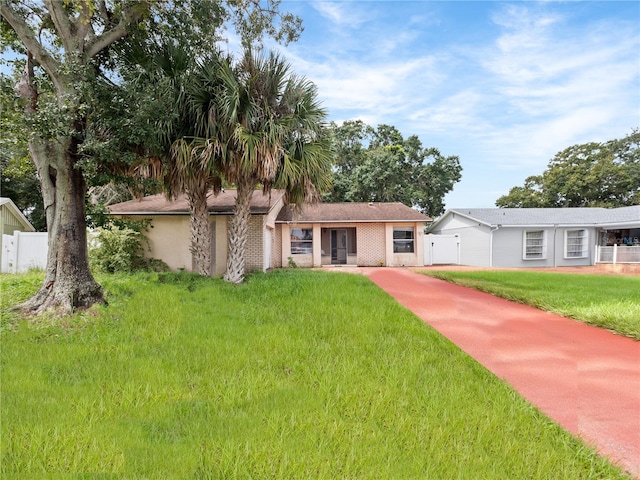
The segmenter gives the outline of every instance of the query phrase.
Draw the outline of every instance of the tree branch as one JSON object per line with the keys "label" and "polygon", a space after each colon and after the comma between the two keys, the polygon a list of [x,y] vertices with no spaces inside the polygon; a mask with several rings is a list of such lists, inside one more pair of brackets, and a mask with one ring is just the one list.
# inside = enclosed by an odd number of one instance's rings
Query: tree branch
{"label": "tree branch", "polygon": [[109,13],[107,9],[106,4],[104,0],[99,0],[97,10],[101,17],[104,22],[105,26],[108,26],[110,23]]}
{"label": "tree branch", "polygon": [[45,5],[53,22],[63,46],[67,53],[78,52],[80,49],[80,45],[75,42],[71,23],[63,7],[63,2],[56,0],[44,0]]}
{"label": "tree branch", "polygon": [[81,48],[84,46],[85,42],[87,43],[95,37],[93,33],[93,28],[91,22],[91,12],[89,6],[87,2],[83,2],[82,4],[80,13],[77,18],[74,22],[76,33],[77,31],[76,38],[79,43]]}
{"label": "tree branch", "polygon": [[58,71],[60,64],[41,44],[36,38],[35,34],[21,16],[10,6],[6,0],[0,0],[0,14],[10,25],[36,61],[43,67],[58,89],[62,91],[61,77]]}
{"label": "tree branch", "polygon": [[122,16],[118,24],[111,29],[106,31],[101,35],[97,36],[94,41],[87,46],[86,53],[87,57],[91,58],[118,40],[128,35],[130,26],[142,18],[142,14],[133,5],[123,12]]}

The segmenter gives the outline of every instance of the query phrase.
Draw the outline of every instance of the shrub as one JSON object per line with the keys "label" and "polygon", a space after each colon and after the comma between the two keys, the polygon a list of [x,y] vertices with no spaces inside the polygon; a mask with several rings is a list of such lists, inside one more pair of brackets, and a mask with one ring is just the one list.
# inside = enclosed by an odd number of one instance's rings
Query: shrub
{"label": "shrub", "polygon": [[141,232],[127,227],[112,226],[111,228],[98,228],[96,237],[92,242],[93,246],[90,250],[90,259],[93,266],[101,271],[110,273],[119,272],[124,272],[129,273],[144,268],[145,264],[143,244],[146,241]]}

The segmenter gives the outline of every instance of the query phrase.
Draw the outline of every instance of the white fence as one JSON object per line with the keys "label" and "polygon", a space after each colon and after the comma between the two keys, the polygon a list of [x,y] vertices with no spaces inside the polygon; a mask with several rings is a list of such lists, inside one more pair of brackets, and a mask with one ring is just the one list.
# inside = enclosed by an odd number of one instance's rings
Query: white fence
{"label": "white fence", "polygon": [[616,245],[612,246],[597,246],[596,257],[598,263],[610,263],[614,264],[621,263],[640,263],[640,246],[621,246]]}
{"label": "white fence", "polygon": [[449,264],[460,264],[460,239],[458,235],[442,235],[428,234],[424,236],[424,265]]}
{"label": "white fence", "polygon": [[34,268],[39,269],[45,269],[46,267],[48,248],[48,234],[45,232],[25,232],[15,231],[13,235],[2,235],[2,245],[1,266],[0,271],[3,273],[22,273]]}

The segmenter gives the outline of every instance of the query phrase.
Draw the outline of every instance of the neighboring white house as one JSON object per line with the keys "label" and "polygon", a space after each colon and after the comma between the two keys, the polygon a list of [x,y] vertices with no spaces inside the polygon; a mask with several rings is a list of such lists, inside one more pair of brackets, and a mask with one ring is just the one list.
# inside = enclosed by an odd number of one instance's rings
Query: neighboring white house
{"label": "neighboring white house", "polygon": [[459,235],[459,263],[463,265],[494,267],[552,267],[593,265],[598,262],[609,263],[640,263],[640,205],[610,209],[604,208],[504,208],[450,209],[428,228],[428,233],[438,235]]}
{"label": "neighboring white house", "polygon": [[38,233],[10,198],[0,197],[0,237],[2,244],[0,251],[0,272],[17,273],[25,271],[31,268],[42,268],[46,267],[47,249],[47,233]]}
{"label": "neighboring white house", "polygon": [[10,198],[4,197],[0,197],[0,217],[1,221],[0,226],[0,235],[5,235],[3,234],[12,235],[16,231],[32,232],[36,230],[34,228]]}

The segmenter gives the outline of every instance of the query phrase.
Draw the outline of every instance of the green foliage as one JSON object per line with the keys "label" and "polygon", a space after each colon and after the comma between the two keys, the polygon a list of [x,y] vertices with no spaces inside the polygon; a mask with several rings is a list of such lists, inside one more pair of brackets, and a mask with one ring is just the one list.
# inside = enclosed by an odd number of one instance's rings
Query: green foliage
{"label": "green foliage", "polygon": [[91,248],[90,253],[90,258],[92,265],[101,271],[109,273],[120,272],[130,273],[140,267],[143,263],[144,254],[143,247],[143,238],[141,232],[128,228],[121,228],[115,226],[109,229],[99,228],[95,239],[95,247]]}
{"label": "green foliage", "polygon": [[324,198],[329,201],[368,202],[401,202],[410,207],[416,207],[429,216],[436,217],[444,211],[444,197],[460,179],[462,168],[457,156],[444,157],[436,148],[424,148],[417,136],[413,135],[405,139],[395,127],[381,124],[375,129],[359,121],[346,121],[340,126],[332,123],[332,130],[336,154],[334,190]]}
{"label": "green foliage", "polygon": [[461,272],[439,271],[424,271],[425,274],[490,293],[510,300],[528,304],[532,306],[614,331],[619,334],[640,340],[640,301],[637,294],[640,290],[640,277],[584,275],[536,272],[494,271]]}
{"label": "green foliage", "polygon": [[92,240],[89,255],[91,265],[99,271],[109,273],[130,273],[139,270],[167,271],[168,267],[161,260],[145,258],[144,250],[148,245],[143,233],[148,227],[148,222],[133,221],[124,219],[112,219],[112,223],[105,227],[96,228],[95,236]]}
{"label": "green foliage", "polygon": [[[523,400],[513,390],[361,276],[328,272],[284,270],[250,276],[245,284],[236,287],[215,279],[176,274],[103,275],[99,278],[108,295],[109,307],[98,307],[91,313],[41,323],[12,320],[16,328],[4,328],[0,353],[2,459],[0,469],[3,478],[41,478],[54,473],[62,477],[98,476],[124,478],[330,478],[616,479],[630,478]],[[23,277],[34,292],[37,287],[28,277],[2,275],[3,303],[15,299]]]}
{"label": "green foliage", "polygon": [[13,88],[17,80],[15,76],[7,76],[0,73],[0,125],[2,125],[2,135],[0,135],[0,189],[2,196],[10,198],[27,218],[37,231],[46,231],[46,222],[40,185],[35,167],[29,158],[27,148],[28,137],[25,133],[25,125],[22,118],[17,109],[20,104],[15,95]]}
{"label": "green foliage", "polygon": [[289,268],[298,268],[298,266],[293,257],[289,256],[288,258],[287,256],[288,264]]}
{"label": "green foliage", "polygon": [[11,198],[16,205],[34,227],[36,231],[43,232],[47,230],[46,222],[40,185],[35,170],[33,163],[25,156],[8,158],[3,155],[4,152],[0,152],[0,188],[2,196]]}
{"label": "green foliage", "polygon": [[[40,52],[46,59],[36,59],[33,75],[38,90],[37,107],[24,116],[26,101],[17,97],[14,91],[25,65],[23,58],[13,62],[14,68],[10,76],[0,74],[2,95],[0,106],[3,129],[1,158],[17,158],[5,155],[8,139],[18,146],[19,157],[26,157],[26,132],[46,138],[73,135],[78,147],[77,166],[82,168],[90,186],[101,185],[116,180],[143,194],[157,192],[159,187],[152,176],[140,170],[152,158],[168,153],[168,146],[157,142],[157,118],[172,118],[167,111],[167,98],[161,88],[150,88],[154,82],[140,82],[154,45],[159,42],[176,47],[190,57],[191,63],[208,55],[213,43],[221,38],[219,29],[226,22],[234,26],[245,43],[258,42],[266,35],[285,43],[295,40],[302,28],[300,18],[280,10],[280,1],[255,2],[248,0],[221,2],[214,0],[186,0],[182,2],[108,2],[98,9],[89,1],[85,9],[82,2],[53,2],[52,6],[13,2],[4,6],[0,24],[0,46],[26,55],[26,50],[7,19],[15,15],[14,24],[28,20],[21,38],[48,39]],[[115,33],[107,47],[88,56],[85,51],[79,56],[65,48],[86,43],[86,51],[103,40],[99,35]],[[69,22],[69,30],[57,28],[52,18],[67,17],[61,23]],[[86,28],[86,38],[74,39],[74,35]],[[30,184],[37,180],[33,174]],[[114,35],[123,27],[121,35]]]}
{"label": "green foliage", "polygon": [[636,130],[622,139],[599,143],[593,142],[570,147],[558,153],[548,164],[548,168],[541,175],[528,177],[522,187],[513,187],[508,194],[499,198],[496,202],[497,207],[526,208],[551,207],[620,207],[640,204],[640,130]]}
{"label": "green foliage", "polygon": [[[27,56],[21,59],[26,67],[15,91],[21,99],[13,103],[12,112],[24,120],[30,154],[39,174],[52,237],[57,238],[62,228],[79,233],[67,248],[58,248],[58,243],[53,243],[49,250],[48,274],[55,288],[29,302],[28,309],[52,308],[56,302],[80,303],[84,306],[100,301],[101,294],[88,269],[87,250],[83,246],[86,226],[83,202],[87,186],[125,177],[147,178],[139,169],[152,163],[155,173],[162,170],[153,129],[159,112],[151,110],[157,90],[132,89],[130,80],[140,68],[127,54],[157,41],[181,47],[194,58],[200,59],[223,37],[223,29],[233,25],[245,44],[260,41],[263,35],[271,35],[284,42],[295,39],[301,28],[300,20],[293,15],[280,13],[280,0],[253,1],[185,0],[177,2],[116,0],[108,1],[4,1],[0,2],[0,50],[16,45],[18,39],[26,47],[15,50]],[[95,293],[82,301],[73,293],[74,289]],[[69,183],[55,179],[73,178]],[[125,262],[117,268],[129,268]],[[14,79],[21,75],[14,70]]]}

